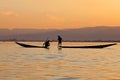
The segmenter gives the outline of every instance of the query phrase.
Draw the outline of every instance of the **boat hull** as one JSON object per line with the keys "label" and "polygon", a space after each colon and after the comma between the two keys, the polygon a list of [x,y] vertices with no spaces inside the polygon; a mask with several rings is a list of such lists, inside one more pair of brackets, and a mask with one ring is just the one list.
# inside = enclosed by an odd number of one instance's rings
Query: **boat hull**
{"label": "boat hull", "polygon": [[[111,44],[107,44],[101,45],[89,46],[59,46],[59,48],[104,48],[115,45],[117,44],[115,43]],[[23,47],[28,48],[47,48],[44,46],[37,46],[25,44],[17,42],[15,43]]]}
{"label": "boat hull", "polygon": [[17,42],[15,43],[23,47],[28,48],[46,48],[43,46],[37,46],[25,44]]}
{"label": "boat hull", "polygon": [[58,46],[61,48],[105,48],[111,46],[116,45],[116,43],[112,44],[109,44],[101,45],[89,46]]}

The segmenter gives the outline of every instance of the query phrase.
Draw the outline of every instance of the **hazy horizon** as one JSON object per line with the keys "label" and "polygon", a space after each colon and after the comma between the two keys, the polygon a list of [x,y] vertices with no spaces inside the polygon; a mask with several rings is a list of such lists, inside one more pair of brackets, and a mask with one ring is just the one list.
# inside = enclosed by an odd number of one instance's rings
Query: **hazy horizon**
{"label": "hazy horizon", "polygon": [[48,28],[50,29],[44,28],[21,28],[23,27],[19,28],[10,28],[12,29],[8,28],[0,28],[1,29],[16,30],[14,29],[27,29],[40,30],[61,30],[74,29],[79,29],[92,28],[120,28],[120,26],[85,26],[87,27],[83,27],[73,28],[65,28],[61,29],[55,28]]}
{"label": "hazy horizon", "polygon": [[98,40],[105,41],[109,41],[107,40],[113,41],[117,41],[119,40],[120,42],[120,27],[104,27],[100,26],[102,27],[87,27],[83,28],[71,29],[64,29],[60,30],[56,29],[46,29],[48,30],[44,29],[45,30],[41,29],[11,29],[13,30],[5,29],[0,29],[0,40],[14,40],[12,39],[21,40],[46,40],[48,38],[51,40],[57,40],[57,35],[61,35],[63,38],[63,40],[67,40],[72,41],[70,40],[79,41],[83,41],[87,40],[94,41],[100,41]]}

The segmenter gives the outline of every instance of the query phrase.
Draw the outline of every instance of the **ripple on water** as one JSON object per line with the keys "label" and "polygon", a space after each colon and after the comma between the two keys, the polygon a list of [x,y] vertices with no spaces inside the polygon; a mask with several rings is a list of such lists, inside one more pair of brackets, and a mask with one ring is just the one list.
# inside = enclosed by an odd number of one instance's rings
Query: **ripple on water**
{"label": "ripple on water", "polygon": [[[0,51],[0,80],[120,80],[120,53],[120,45],[116,45],[116,47],[114,47],[114,46],[108,49],[107,48],[103,49],[66,49],[58,50],[57,47],[53,47],[57,45],[56,44],[52,44],[49,50],[47,49],[35,49],[31,48],[27,49],[22,47],[20,47],[14,43],[9,42],[9,44],[7,43],[2,43],[0,46],[1,46]],[[83,43],[79,43],[81,45],[89,45],[89,43]],[[68,43],[68,42],[64,44],[67,45],[73,44],[72,42]],[[96,42],[94,43],[90,43],[91,44],[97,44]],[[73,43],[78,45],[78,44],[77,42]]]}

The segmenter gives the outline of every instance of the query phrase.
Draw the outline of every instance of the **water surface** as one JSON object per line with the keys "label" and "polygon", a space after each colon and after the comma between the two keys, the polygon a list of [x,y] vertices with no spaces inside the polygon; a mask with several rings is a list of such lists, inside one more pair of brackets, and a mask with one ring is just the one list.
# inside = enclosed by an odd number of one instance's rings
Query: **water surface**
{"label": "water surface", "polygon": [[[118,44],[107,48],[101,49],[58,49],[57,47],[57,43],[53,42],[51,44],[50,49],[32,48],[25,48],[21,47],[13,42],[0,42],[0,80],[120,80],[120,46],[119,42]],[[93,45],[106,44],[108,43],[88,42],[66,42],[62,44],[65,45]],[[42,43],[38,42],[25,42],[23,43],[38,45],[42,45]]]}

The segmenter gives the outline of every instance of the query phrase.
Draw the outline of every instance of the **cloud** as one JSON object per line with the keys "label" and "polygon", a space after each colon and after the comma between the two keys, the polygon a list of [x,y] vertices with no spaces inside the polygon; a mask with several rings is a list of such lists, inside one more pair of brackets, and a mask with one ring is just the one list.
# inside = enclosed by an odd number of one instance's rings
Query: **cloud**
{"label": "cloud", "polygon": [[52,21],[57,22],[64,22],[65,20],[63,17],[54,15],[48,15],[47,13],[47,17]]}
{"label": "cloud", "polygon": [[0,11],[0,14],[6,16],[18,16],[18,14],[12,11]]}

